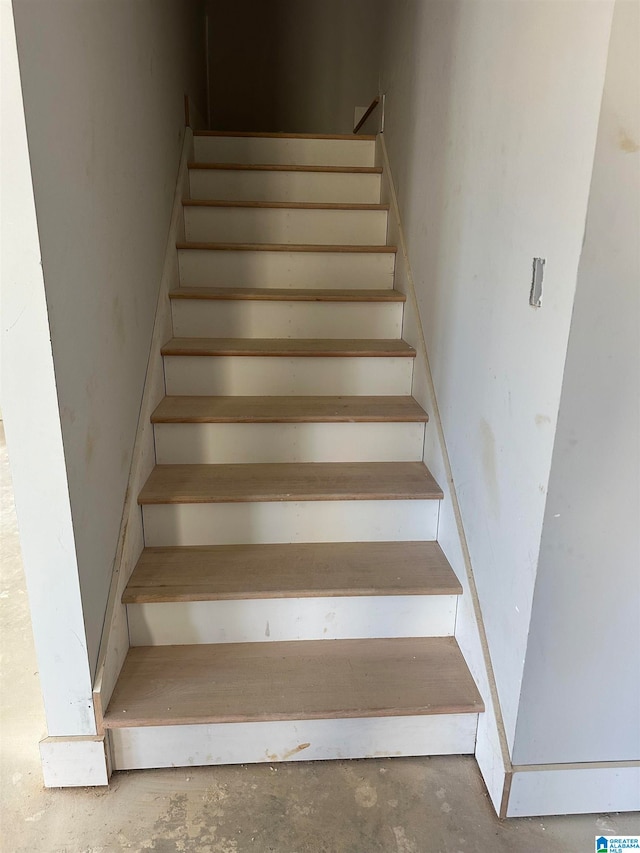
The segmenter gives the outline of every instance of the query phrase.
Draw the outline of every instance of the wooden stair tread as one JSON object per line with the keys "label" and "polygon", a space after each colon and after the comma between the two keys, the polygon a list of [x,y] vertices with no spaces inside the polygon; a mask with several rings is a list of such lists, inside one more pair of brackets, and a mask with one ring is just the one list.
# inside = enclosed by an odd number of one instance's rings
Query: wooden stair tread
{"label": "wooden stair tread", "polygon": [[375,141],[376,135],[354,134],[322,134],[275,132],[224,131],[214,130],[201,130],[192,132],[194,136],[257,138],[290,139],[311,139],[328,140],[367,141]]}
{"label": "wooden stair tread", "polygon": [[169,356],[258,356],[281,357],[311,356],[324,357],[415,357],[415,350],[408,344],[400,339],[301,339],[176,337],[167,342],[162,348],[162,355]]}
{"label": "wooden stair tread", "polygon": [[139,504],[210,503],[294,501],[363,500],[422,500],[441,499],[444,494],[424,464],[420,462],[376,462],[372,463],[261,463],[156,465],[139,494]]}
{"label": "wooden stair tread", "polygon": [[375,174],[382,174],[382,167],[356,166],[301,165],[297,164],[272,164],[228,163],[224,162],[216,163],[192,161],[188,162],[188,169],[197,170],[264,171],[303,172],[338,173]]}
{"label": "wooden stair tread", "polygon": [[160,403],[153,413],[151,419],[153,423],[321,423],[364,422],[428,422],[428,415],[411,396],[210,396],[166,396]]}
{"label": "wooden stair tread", "polygon": [[225,644],[138,647],[130,648],[103,721],[107,728],[139,726],[204,724],[208,723],[477,713],[483,711],[483,703],[454,638],[448,637]]}
{"label": "wooden stair tread", "polygon": [[144,548],[123,595],[123,603],[143,603],[336,596],[439,595],[461,595],[462,588],[438,544],[434,542],[393,542],[296,543]]}
{"label": "wooden stair tread", "polygon": [[279,202],[273,201],[218,200],[214,199],[183,199],[182,203],[184,207],[205,207],[279,209],[327,210],[350,211],[389,211],[391,205],[385,204],[309,202],[303,202],[283,201]]}
{"label": "wooden stair tread", "polygon": [[181,287],[170,292],[168,297],[176,299],[227,300],[283,301],[338,302],[406,302],[406,296],[399,291],[392,289],[318,289],[235,287],[199,287]]}
{"label": "wooden stair tread", "polygon": [[390,245],[359,245],[337,244],[260,243],[198,242],[194,241],[183,241],[176,244],[177,250],[226,251],[285,252],[308,253],[337,253],[384,254],[397,254],[397,247]]}

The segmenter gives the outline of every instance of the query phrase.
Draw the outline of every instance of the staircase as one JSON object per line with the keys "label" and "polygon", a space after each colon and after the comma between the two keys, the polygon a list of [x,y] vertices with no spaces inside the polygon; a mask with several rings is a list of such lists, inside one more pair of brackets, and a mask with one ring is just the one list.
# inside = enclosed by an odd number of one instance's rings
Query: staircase
{"label": "staircase", "polygon": [[422,462],[427,415],[411,396],[415,352],[402,338],[404,295],[394,289],[395,247],[386,244],[388,207],[380,204],[381,169],[375,165],[375,138],[202,133],[195,136],[195,162],[190,165],[190,198],[184,201],[185,241],[178,244],[181,287],[171,294],[173,337],[163,348],[166,396],[153,414],[157,465],[140,493],[146,546],[124,592],[131,646],[104,718],[116,769],[180,765],[473,752],[481,699],[453,636],[460,585],[437,542],[440,488]]}

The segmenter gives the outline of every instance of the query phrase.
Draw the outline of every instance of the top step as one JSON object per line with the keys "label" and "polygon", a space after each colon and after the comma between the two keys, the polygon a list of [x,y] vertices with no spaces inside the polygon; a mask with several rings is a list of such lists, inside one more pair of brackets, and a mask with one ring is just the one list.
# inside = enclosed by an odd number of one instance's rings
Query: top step
{"label": "top step", "polygon": [[194,133],[194,153],[196,161],[203,163],[266,164],[345,166],[373,166],[375,159],[375,137],[344,135],[264,134],[231,133],[211,131]]}

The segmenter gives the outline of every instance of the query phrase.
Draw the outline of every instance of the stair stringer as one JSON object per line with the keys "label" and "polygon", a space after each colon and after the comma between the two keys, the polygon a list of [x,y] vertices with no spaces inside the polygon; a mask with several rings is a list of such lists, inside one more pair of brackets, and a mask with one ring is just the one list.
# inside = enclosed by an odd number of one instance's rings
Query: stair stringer
{"label": "stair stringer", "polygon": [[[189,179],[188,162],[193,156],[193,133],[190,127],[186,127],[178,171],[159,290],[148,362],[119,534],[107,608],[104,622],[93,693],[97,732],[104,734],[103,713],[108,704],[130,646],[126,605],[121,601],[127,583],[144,547],[143,513],[137,501],[137,496],[156,463],[154,436],[151,414],[165,395],[164,365],[160,347],[172,336],[171,302],[168,294],[179,286],[178,258],[175,249],[176,243],[185,238],[182,200],[189,196]],[[109,750],[109,739],[107,731],[107,747]]]}
{"label": "stair stringer", "polygon": [[508,800],[512,768],[489,650],[469,552],[459,506],[429,362],[428,350],[421,318],[390,164],[383,133],[377,136],[377,165],[383,166],[380,202],[390,204],[387,242],[398,246],[395,270],[395,288],[406,295],[403,322],[403,339],[414,347],[417,353],[413,369],[412,395],[423,408],[430,413],[430,430],[426,430],[423,461],[441,486],[445,496],[440,504],[437,540],[463,587],[463,595],[459,597],[456,620],[455,637],[485,703],[485,712],[479,715],[475,749],[475,756],[494,807],[499,816],[504,817]]}

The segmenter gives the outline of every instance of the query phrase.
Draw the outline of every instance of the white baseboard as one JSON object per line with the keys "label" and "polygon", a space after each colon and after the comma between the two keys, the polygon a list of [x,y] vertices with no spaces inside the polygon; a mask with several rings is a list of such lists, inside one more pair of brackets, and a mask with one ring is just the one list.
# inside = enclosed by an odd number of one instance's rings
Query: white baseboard
{"label": "white baseboard", "polygon": [[514,766],[505,817],[521,817],[551,815],[640,811],[640,761],[578,764]]}
{"label": "white baseboard", "polygon": [[283,202],[356,203],[375,204],[379,201],[380,175],[375,173],[325,173],[297,171],[279,171],[275,181],[271,171],[215,170],[205,168],[190,170],[190,183],[191,197],[197,199],[241,200],[252,201]]}
{"label": "white baseboard", "polygon": [[304,138],[293,136],[286,137],[252,136],[196,135],[194,142],[194,152],[195,160],[200,163],[239,163],[320,166],[369,167],[374,166],[375,143],[372,139]]}
{"label": "white baseboard", "polygon": [[433,541],[436,537],[439,508],[439,500],[409,500],[278,501],[201,504],[147,504],[143,508],[146,547],[244,544],[264,544],[284,542],[415,541]]}
{"label": "white baseboard", "polygon": [[131,646],[213,643],[272,642],[340,639],[433,636],[452,636],[454,631],[457,595],[382,595],[378,596],[355,596],[243,599],[216,601],[149,602],[127,605]]}
{"label": "white baseboard", "polygon": [[351,423],[155,423],[155,435],[157,464],[211,464],[281,462],[421,462],[425,427],[424,423]]}
{"label": "white baseboard", "polygon": [[39,743],[41,757],[44,785],[49,788],[60,787],[101,786],[108,785],[111,770],[103,736],[47,737]]}
{"label": "white baseboard", "polygon": [[102,635],[93,693],[98,734],[102,734],[102,717],[110,698],[129,647],[129,638],[126,608],[121,602],[123,591],[144,546],[142,514],[136,497],[155,464],[155,449],[151,414],[165,394],[163,365],[160,348],[172,336],[172,329],[169,293],[179,285],[176,242],[184,237],[182,210],[182,199],[188,195],[188,161],[192,155],[193,139],[191,129],[186,128],[173,203],[150,351],[135,440],[130,471],[114,565],[114,569]]}
{"label": "white baseboard", "polygon": [[426,430],[423,460],[443,489],[444,497],[441,503],[436,538],[463,587],[463,593],[458,603],[455,636],[485,703],[485,712],[480,715],[475,755],[496,814],[503,815],[505,786],[511,766],[510,757],[473,574],[442,424],[430,368],[427,348],[394,183],[383,134],[378,137],[378,165],[383,166],[381,202],[390,204],[387,240],[397,246],[394,288],[406,294],[402,337],[416,349],[412,394],[429,415],[430,420]]}
{"label": "white baseboard", "polygon": [[472,754],[474,749],[477,720],[477,714],[454,714],[404,717],[285,721],[128,728],[113,728],[109,733],[115,770],[248,763],[342,759],[376,757],[458,754]]}

